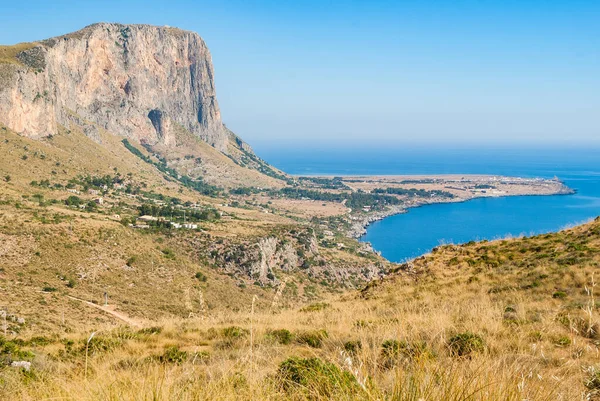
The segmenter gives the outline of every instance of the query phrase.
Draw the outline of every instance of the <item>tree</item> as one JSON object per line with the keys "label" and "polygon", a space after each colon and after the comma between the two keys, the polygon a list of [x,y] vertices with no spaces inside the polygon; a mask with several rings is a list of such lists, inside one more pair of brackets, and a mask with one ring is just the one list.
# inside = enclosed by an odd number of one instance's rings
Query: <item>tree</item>
{"label": "tree", "polygon": [[69,196],[65,201],[65,204],[69,206],[78,206],[83,203],[82,199],[76,196],[72,195],[73,196]]}

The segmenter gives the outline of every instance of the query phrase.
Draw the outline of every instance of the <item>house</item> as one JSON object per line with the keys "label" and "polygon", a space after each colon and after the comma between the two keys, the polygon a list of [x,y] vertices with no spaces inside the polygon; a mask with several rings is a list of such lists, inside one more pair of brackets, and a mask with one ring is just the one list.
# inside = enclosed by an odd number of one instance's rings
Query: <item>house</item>
{"label": "house", "polygon": [[104,201],[102,197],[98,198],[96,198],[95,197],[94,202],[99,205],[103,205]]}
{"label": "house", "polygon": [[99,195],[99,191],[94,189],[89,189],[88,192],[89,194],[94,195]]}

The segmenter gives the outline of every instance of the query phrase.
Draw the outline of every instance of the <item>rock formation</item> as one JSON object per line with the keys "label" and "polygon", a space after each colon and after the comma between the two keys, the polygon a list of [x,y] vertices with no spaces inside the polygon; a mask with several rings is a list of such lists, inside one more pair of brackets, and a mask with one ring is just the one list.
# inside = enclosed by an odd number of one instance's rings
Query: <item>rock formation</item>
{"label": "rock formation", "polygon": [[222,124],[215,91],[213,66],[208,48],[199,34],[174,28],[143,25],[125,25],[109,23],[99,23],[70,34],[34,43],[3,47],[0,59],[0,123],[25,136],[36,138],[57,134],[59,125],[69,128],[77,126],[92,139],[99,141],[98,128],[147,144],[173,144],[174,126],[180,126],[226,154],[231,143],[237,139]]}

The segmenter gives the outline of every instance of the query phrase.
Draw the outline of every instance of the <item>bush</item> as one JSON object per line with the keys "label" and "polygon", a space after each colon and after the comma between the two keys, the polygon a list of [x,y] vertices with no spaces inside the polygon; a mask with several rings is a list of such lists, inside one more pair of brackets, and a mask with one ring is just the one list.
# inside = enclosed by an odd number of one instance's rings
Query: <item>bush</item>
{"label": "bush", "polygon": [[162,332],[162,328],[157,326],[152,326],[154,327],[149,327],[138,330],[138,332],[137,333],[141,335],[146,335],[159,334]]}
{"label": "bush", "polygon": [[197,272],[195,275],[195,278],[202,282],[206,282],[208,277],[201,272]]}
{"label": "bush", "polygon": [[285,329],[280,329],[278,330],[270,330],[267,334],[267,338],[271,339],[278,343],[283,345],[287,345],[291,343],[294,337],[292,333],[289,330]]}
{"label": "bush", "polygon": [[287,391],[304,391],[310,393],[310,399],[318,399],[335,396],[337,398],[352,398],[362,392],[362,390],[354,376],[350,373],[342,370],[332,363],[325,362],[318,358],[309,358],[305,359],[296,357],[291,357],[281,363],[278,370],[278,378],[283,389]]}
{"label": "bush", "polygon": [[21,350],[19,344],[23,343],[16,340],[12,341],[7,340],[2,336],[0,336],[0,367],[4,364],[10,364],[14,360],[33,360],[34,354],[28,351]]}
{"label": "bush", "polygon": [[344,343],[344,350],[349,354],[353,356],[357,355],[358,353],[362,348],[362,342],[359,340],[351,340],[353,341],[348,341]]}
{"label": "bush", "polygon": [[95,335],[89,342],[87,345],[87,340],[83,340],[79,348],[79,352],[84,355],[87,347],[90,355],[98,354],[111,351],[123,345],[122,340],[115,338]]}
{"label": "bush", "polygon": [[78,206],[84,203],[84,201],[80,198],[77,196],[71,195],[73,196],[69,196],[65,201],[65,204],[69,206]]}
{"label": "bush", "polygon": [[300,309],[301,312],[311,312],[320,311],[325,309],[330,306],[329,305],[328,303],[315,303],[308,305]]}
{"label": "bush", "polygon": [[[222,329],[220,333],[222,340],[215,343],[214,347],[218,349],[227,349],[236,348],[240,346],[241,340],[248,336],[249,332],[248,330],[236,326],[233,326]],[[216,336],[216,332],[211,334],[212,329],[209,329],[208,336],[212,337]]]}
{"label": "bush", "polygon": [[168,259],[175,259],[175,255],[174,251],[169,248],[166,248],[161,250],[161,253],[162,251],[164,257]]}
{"label": "bush", "polygon": [[556,338],[553,341],[556,346],[561,347],[565,347],[570,345],[571,343],[571,339],[567,336],[560,336]]}
{"label": "bush", "polygon": [[323,339],[328,337],[327,331],[323,330],[314,331],[304,332],[297,335],[296,340],[299,344],[305,344],[313,348],[321,348]]}
{"label": "bush", "polygon": [[485,343],[482,337],[478,335],[469,332],[465,332],[456,335],[450,338],[448,345],[452,354],[459,357],[468,356],[474,353],[478,352],[482,352],[485,348]]}
{"label": "bush", "polygon": [[163,354],[159,358],[160,362],[165,363],[175,363],[180,364],[186,361],[188,357],[188,353],[180,350],[177,346],[172,346],[167,348]]}
{"label": "bush", "polygon": [[238,339],[246,337],[249,333],[249,330],[236,326],[232,326],[222,329],[221,333],[224,338],[231,339]]}
{"label": "bush", "polygon": [[557,291],[553,293],[552,297],[555,299],[565,299],[567,296],[566,292],[562,291]]}

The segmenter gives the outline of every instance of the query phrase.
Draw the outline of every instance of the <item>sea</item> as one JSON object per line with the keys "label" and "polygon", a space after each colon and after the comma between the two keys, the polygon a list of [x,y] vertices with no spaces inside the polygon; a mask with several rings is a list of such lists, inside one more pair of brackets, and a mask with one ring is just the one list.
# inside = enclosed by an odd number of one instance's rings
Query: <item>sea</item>
{"label": "sea", "polygon": [[387,259],[394,262],[403,262],[427,253],[440,244],[457,244],[485,239],[490,240],[553,232],[589,221],[600,215],[600,147],[454,147],[450,146],[438,147],[413,145],[394,149],[349,149],[257,148],[259,156],[280,169],[294,175],[326,175],[339,176],[368,175],[477,174],[550,178],[557,177],[577,192],[571,195],[482,198],[460,203],[436,204],[409,209],[407,213],[391,216],[370,225],[361,240],[368,242]]}

